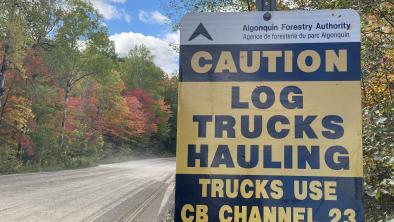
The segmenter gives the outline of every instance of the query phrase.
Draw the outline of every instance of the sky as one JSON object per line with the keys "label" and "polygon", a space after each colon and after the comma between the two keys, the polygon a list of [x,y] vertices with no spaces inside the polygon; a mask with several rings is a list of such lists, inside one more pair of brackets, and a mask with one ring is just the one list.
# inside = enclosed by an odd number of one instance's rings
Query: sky
{"label": "sky", "polygon": [[143,44],[149,48],[154,56],[154,60],[155,64],[163,69],[167,74],[172,74],[178,70],[178,53],[172,49],[171,44],[179,44],[179,32],[172,31],[169,18],[165,14],[164,6],[167,0],[87,0],[94,6],[103,17],[110,34],[110,39],[115,42],[115,48],[118,55],[122,57],[127,55],[129,51],[137,45]]}

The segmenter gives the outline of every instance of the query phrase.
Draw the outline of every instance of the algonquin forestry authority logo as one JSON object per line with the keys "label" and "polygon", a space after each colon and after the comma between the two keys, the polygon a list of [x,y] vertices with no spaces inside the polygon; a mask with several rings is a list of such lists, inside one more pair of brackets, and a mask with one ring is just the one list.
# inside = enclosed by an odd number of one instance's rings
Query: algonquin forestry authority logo
{"label": "algonquin forestry authority logo", "polygon": [[211,41],[213,41],[213,39],[205,27],[202,23],[200,23],[189,39],[189,41],[191,41],[200,35],[201,35],[210,40]]}

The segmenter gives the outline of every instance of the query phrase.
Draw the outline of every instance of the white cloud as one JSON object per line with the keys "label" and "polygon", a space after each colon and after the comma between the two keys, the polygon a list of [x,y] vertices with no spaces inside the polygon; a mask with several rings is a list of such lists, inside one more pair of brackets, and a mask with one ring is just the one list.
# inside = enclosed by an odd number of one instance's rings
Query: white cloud
{"label": "white cloud", "polygon": [[171,74],[178,70],[178,54],[169,44],[179,44],[179,32],[169,33],[159,38],[154,36],[145,35],[141,33],[127,32],[122,32],[110,36],[110,39],[115,42],[115,48],[118,55],[122,57],[126,56],[130,50],[134,48],[137,45],[145,45],[152,53],[154,57],[154,61],[156,65],[162,68],[166,73]]}
{"label": "white cloud", "polygon": [[155,24],[168,24],[170,21],[168,17],[162,14],[158,11],[151,11],[149,12],[141,10],[139,14],[139,20],[146,23]]}
{"label": "white cloud", "polygon": [[165,38],[165,42],[166,41],[170,43],[179,45],[180,43],[180,32],[178,31],[175,32],[167,33],[165,36],[164,40]]}
{"label": "white cloud", "polygon": [[121,3],[122,4],[126,2],[128,0],[85,0],[89,2],[90,2],[95,9],[106,19],[109,20],[118,19],[123,20],[129,22],[131,21],[131,16],[124,9],[120,8],[115,4],[117,4]]}
{"label": "white cloud", "polygon": [[127,13],[124,9],[121,9],[121,15],[126,22],[130,23],[131,21],[131,15]]}

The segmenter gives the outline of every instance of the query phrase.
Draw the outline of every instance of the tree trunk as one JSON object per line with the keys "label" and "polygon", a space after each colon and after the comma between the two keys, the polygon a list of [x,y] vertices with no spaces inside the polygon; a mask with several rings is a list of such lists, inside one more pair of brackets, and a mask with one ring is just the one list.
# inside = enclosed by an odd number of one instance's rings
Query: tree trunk
{"label": "tree trunk", "polygon": [[247,0],[248,11],[252,11],[252,9],[250,0]]}
{"label": "tree trunk", "polygon": [[[10,54],[11,48],[10,42],[11,36],[11,32],[7,31],[6,34],[6,38],[4,42],[2,43],[4,44],[3,59],[1,68],[0,73],[0,110],[4,109],[3,108],[3,104],[2,101],[5,90],[5,81],[6,75],[9,69],[10,59]],[[10,18],[9,22],[11,23],[13,22],[15,18],[15,13],[17,8],[17,4],[15,1],[10,12]],[[3,117],[1,116],[0,116],[1,119]]]}
{"label": "tree trunk", "polygon": [[5,78],[9,68],[9,48],[8,44],[5,44],[4,49],[2,64],[0,72],[0,110],[1,110],[3,105],[2,101],[5,90]]}
{"label": "tree trunk", "polygon": [[67,81],[67,83],[64,89],[64,102],[65,108],[64,106],[63,116],[61,124],[62,130],[61,128],[61,133],[59,142],[61,153],[62,151],[65,156],[66,153],[64,149],[64,140],[66,127],[67,113],[68,112],[67,105],[69,99],[69,95],[71,87],[71,85],[70,81]]}

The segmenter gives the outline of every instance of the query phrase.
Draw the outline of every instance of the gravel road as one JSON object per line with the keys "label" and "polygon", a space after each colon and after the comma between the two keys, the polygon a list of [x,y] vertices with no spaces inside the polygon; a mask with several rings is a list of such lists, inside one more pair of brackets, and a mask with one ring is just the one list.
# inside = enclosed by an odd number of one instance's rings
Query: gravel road
{"label": "gravel road", "polygon": [[137,160],[114,164],[102,165],[91,168],[53,172],[10,175],[0,176],[0,221],[10,222],[15,221],[37,221],[42,222],[51,221],[70,221],[74,222],[83,221],[109,222],[116,221],[135,221],[150,222],[161,221],[162,216],[166,214],[168,207],[168,201],[173,198],[175,171],[175,159],[171,158],[155,159]]}

